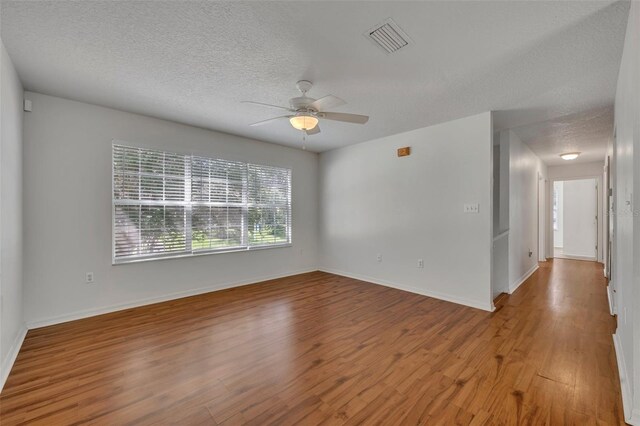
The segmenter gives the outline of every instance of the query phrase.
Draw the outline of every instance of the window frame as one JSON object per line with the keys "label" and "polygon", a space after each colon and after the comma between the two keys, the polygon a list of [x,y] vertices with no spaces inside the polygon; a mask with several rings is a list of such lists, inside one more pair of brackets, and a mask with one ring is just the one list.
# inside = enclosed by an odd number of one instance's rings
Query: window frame
{"label": "window frame", "polygon": [[559,228],[559,219],[558,215],[559,211],[559,194],[555,187],[555,185],[552,185],[553,189],[552,210],[552,218],[553,230],[558,232]]}
{"label": "window frame", "polygon": [[[111,239],[112,265],[117,265],[168,259],[203,256],[218,254],[293,247],[293,170],[288,167],[260,164],[245,161],[229,160],[217,157],[213,157],[209,154],[184,153],[131,143],[113,139],[111,146],[111,200],[112,232]],[[287,223],[286,227],[287,241],[280,243],[267,243],[251,245],[249,241],[249,234],[248,211],[252,206],[248,201],[248,180],[244,185],[242,197],[243,201],[242,212],[243,224],[241,246],[235,246],[193,250],[193,234],[192,223],[194,207],[202,206],[202,202],[192,201],[192,182],[194,178],[192,171],[194,156],[203,159],[241,163],[249,170],[250,166],[279,169],[288,171],[288,200],[284,205],[287,209]],[[161,202],[145,203],[140,200],[124,200],[115,198],[115,170],[114,166],[115,152],[114,148],[117,144],[125,148],[152,151],[182,156],[185,160],[185,201],[174,200]],[[116,205],[139,205],[176,206],[184,206],[185,222],[185,251],[146,254],[123,257],[116,257]],[[244,177],[248,179],[248,174]]]}

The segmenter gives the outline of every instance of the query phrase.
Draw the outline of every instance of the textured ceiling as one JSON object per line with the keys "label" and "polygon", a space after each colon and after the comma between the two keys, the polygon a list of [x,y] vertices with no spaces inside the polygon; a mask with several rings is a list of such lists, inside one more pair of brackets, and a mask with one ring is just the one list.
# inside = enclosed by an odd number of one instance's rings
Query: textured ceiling
{"label": "textured ceiling", "polygon": [[[589,1],[531,2],[482,1],[464,2],[184,2],[102,1],[72,2],[2,1],[1,35],[26,89],[130,111],[300,148],[302,136],[285,121],[251,128],[247,124],[275,116],[279,111],[239,103],[248,100],[286,105],[288,98],[296,96],[295,81],[305,78],[316,83],[309,95],[317,98],[330,93],[349,102],[335,111],[370,114],[370,122],[363,126],[321,121],[322,133],[307,138],[307,149],[323,151],[490,110],[498,111],[495,122],[499,128],[519,128],[523,139],[533,146],[548,146],[557,134],[565,138],[554,149],[574,144],[579,151],[583,132],[610,130],[610,119],[594,119],[593,126],[553,121],[559,117],[582,119],[581,113],[610,107],[613,101],[628,11],[628,2]],[[391,16],[412,39],[413,44],[389,56],[363,37],[364,31]],[[528,125],[547,136],[544,140],[526,130]]]}
{"label": "textured ceiling", "polygon": [[579,157],[570,163],[604,161],[606,154],[607,143],[613,136],[613,107],[605,107],[569,115],[546,121],[522,126],[512,129],[518,136],[525,143],[548,165],[561,165],[570,164],[558,156],[562,153],[573,152],[582,152]]}

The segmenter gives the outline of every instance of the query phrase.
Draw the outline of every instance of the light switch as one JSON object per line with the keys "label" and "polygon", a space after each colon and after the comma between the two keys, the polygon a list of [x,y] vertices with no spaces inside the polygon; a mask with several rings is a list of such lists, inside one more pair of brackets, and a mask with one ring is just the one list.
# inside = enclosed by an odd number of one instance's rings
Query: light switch
{"label": "light switch", "polygon": [[466,203],[468,204],[464,204],[464,213],[468,213],[475,214],[479,213],[479,204],[477,203]]}

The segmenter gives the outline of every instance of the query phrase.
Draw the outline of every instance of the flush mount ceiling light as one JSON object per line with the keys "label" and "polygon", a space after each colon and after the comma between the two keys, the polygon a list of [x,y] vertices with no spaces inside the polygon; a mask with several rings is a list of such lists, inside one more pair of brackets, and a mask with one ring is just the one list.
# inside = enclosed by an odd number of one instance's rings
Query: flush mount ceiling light
{"label": "flush mount ceiling light", "polygon": [[290,118],[290,122],[293,127],[298,130],[305,131],[311,130],[315,128],[318,123],[318,119],[311,115],[304,114],[300,114]]}
{"label": "flush mount ceiling light", "polygon": [[560,154],[560,157],[564,160],[573,160],[577,158],[580,154],[580,152],[568,152],[570,153],[566,153]]}

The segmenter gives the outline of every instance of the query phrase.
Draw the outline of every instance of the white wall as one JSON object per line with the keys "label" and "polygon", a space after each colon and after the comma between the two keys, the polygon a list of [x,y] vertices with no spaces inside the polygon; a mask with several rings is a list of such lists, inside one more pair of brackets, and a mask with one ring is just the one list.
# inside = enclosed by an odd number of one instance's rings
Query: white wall
{"label": "white wall", "polygon": [[[603,232],[601,240],[603,245],[603,251],[604,274],[609,280],[611,267],[610,243],[613,236],[613,215],[612,211],[613,189],[613,184],[615,169],[612,161],[613,155],[613,136],[612,134],[607,143],[607,150],[605,158],[605,166],[603,172],[603,183],[602,212]],[[613,302],[613,298],[609,297],[611,312],[614,313]],[[608,290],[611,290],[610,285],[611,281],[609,281]]]}
{"label": "white wall", "polygon": [[538,195],[538,175],[542,177],[541,186],[547,176],[547,166],[511,131],[502,131],[501,138],[508,138],[509,142],[510,173],[509,180],[509,218],[509,289],[511,293],[529,277],[538,267],[539,210]]}
{"label": "white wall", "polygon": [[494,214],[493,234],[496,236],[509,230],[509,172],[509,142],[508,138],[501,138],[500,133],[495,131],[494,136],[494,173],[493,177],[494,181],[493,191],[494,205],[493,216]]}
{"label": "white wall", "polygon": [[493,191],[492,193],[494,210],[492,256],[492,298],[494,299],[502,293],[509,293],[509,172],[510,168],[509,153],[509,141],[508,137],[501,137],[500,132],[494,132],[494,158]]}
{"label": "white wall", "polygon": [[[491,283],[492,198],[492,132],[491,113],[482,114],[322,153],[320,159],[321,181],[321,222],[322,236],[321,269],[363,279],[488,310],[492,308]],[[479,214],[464,214],[464,203],[480,203]],[[409,157],[397,158],[395,149],[411,145],[412,153]],[[424,268],[417,268],[418,259],[424,259]],[[382,262],[377,262],[377,254],[382,254]]]}
{"label": "white wall", "polygon": [[500,188],[501,184],[500,175],[500,154],[499,133],[494,132],[492,152],[492,165],[493,169],[492,180],[492,210],[493,220],[492,227],[494,236],[500,233]]}
{"label": "white wall", "polygon": [[563,182],[563,208],[562,213],[563,217],[564,229],[563,254],[569,256],[589,258],[595,260],[596,252],[595,248],[597,241],[597,234],[595,217],[597,213],[596,179],[580,179],[576,180],[568,180]]}
{"label": "white wall", "polygon": [[599,162],[579,163],[569,163],[565,165],[557,166],[548,166],[548,172],[549,178],[555,180],[583,179],[584,178],[598,177],[603,175],[604,169],[604,160]]}
{"label": "white wall", "polygon": [[[47,324],[156,300],[317,269],[318,158],[317,154],[87,104],[28,92],[24,95],[33,101],[33,112],[25,114],[24,153],[25,217],[25,282],[26,318],[31,325]],[[230,253],[117,265],[111,265],[111,139],[126,141],[132,144],[184,153],[194,153],[233,160],[246,161],[292,168],[293,247]],[[85,284],[85,272],[95,273],[95,284]]]}
{"label": "white wall", "polygon": [[615,174],[613,183],[615,204],[614,226],[615,230],[613,252],[612,279],[616,288],[615,299],[618,315],[618,326],[614,338],[620,371],[625,416],[630,423],[640,425],[640,264],[638,257],[640,253],[640,215],[633,201],[633,188],[640,185],[640,6],[639,2],[631,2],[629,17],[615,100],[615,120],[616,136],[613,155]]}
{"label": "white wall", "polygon": [[3,44],[0,43],[0,101],[1,105],[0,118],[0,279],[0,390],[9,372],[26,331],[24,324],[23,309],[22,242],[22,166],[23,88]]}
{"label": "white wall", "polygon": [[[563,238],[563,231],[564,211],[563,207],[564,195],[564,181],[555,181],[553,187],[554,185],[554,192],[557,193],[557,229],[554,228],[553,235],[553,243],[554,247],[562,248],[564,243]],[[550,225],[553,226],[553,223]]]}
{"label": "white wall", "polygon": [[492,299],[494,299],[502,293],[509,293],[509,236],[508,232],[506,232],[494,237],[492,247]]}

